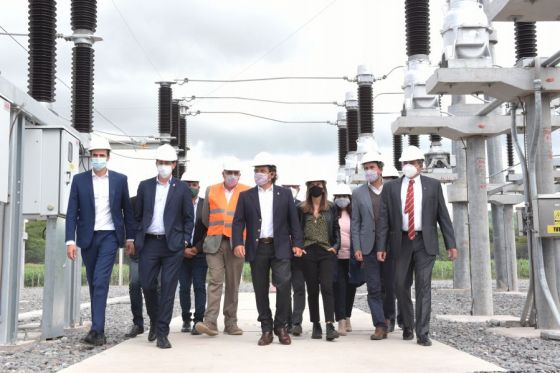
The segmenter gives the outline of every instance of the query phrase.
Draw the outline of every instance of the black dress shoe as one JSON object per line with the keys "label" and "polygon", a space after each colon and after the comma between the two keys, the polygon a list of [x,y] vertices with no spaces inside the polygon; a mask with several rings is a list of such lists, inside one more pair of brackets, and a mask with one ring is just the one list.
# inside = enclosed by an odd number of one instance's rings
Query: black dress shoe
{"label": "black dress shoe", "polygon": [[128,338],[133,338],[140,334],[143,334],[144,330],[144,328],[135,324],[131,327],[131,328],[129,332],[125,334],[125,337]]}
{"label": "black dress shoe", "polygon": [[326,326],[326,340],[328,341],[332,341],[337,338],[339,338],[339,334],[338,333],[335,329],[333,323],[327,323]]}
{"label": "black dress shoe", "polygon": [[411,328],[409,328],[405,327],[403,330],[403,340],[412,340],[414,338],[414,334]]}
{"label": "black dress shoe", "polygon": [[311,338],[314,339],[321,339],[322,337],[322,329],[320,323],[316,322],[317,323],[313,323],[312,334]]}
{"label": "black dress shoe", "polygon": [[296,336],[300,336],[302,333],[302,328],[300,324],[296,324],[294,325],[293,326],[291,332],[292,335]]}
{"label": "black dress shoe", "polygon": [[156,338],[156,327],[151,325],[149,330],[148,339],[149,342],[153,342]]}
{"label": "black dress shoe", "polygon": [[432,346],[432,343],[430,339],[426,334],[425,336],[421,336],[417,338],[417,344],[421,345],[422,346]]}
{"label": "black dress shoe", "polygon": [[190,321],[184,321],[182,327],[181,332],[186,333],[190,332],[191,330],[191,325]]}
{"label": "black dress shoe", "polygon": [[161,348],[162,349],[167,349],[172,347],[167,337],[165,336],[158,336],[157,339],[157,344],[156,342],[157,347]]}
{"label": "black dress shoe", "polygon": [[97,334],[95,331],[91,330],[90,330],[87,335],[83,338],[82,337],[81,342],[92,345],[94,345],[94,342],[97,336]]}
{"label": "black dress shoe", "polygon": [[101,346],[105,344],[106,344],[106,338],[104,334],[102,334],[96,333],[96,335],[93,341],[93,345],[97,346]]}

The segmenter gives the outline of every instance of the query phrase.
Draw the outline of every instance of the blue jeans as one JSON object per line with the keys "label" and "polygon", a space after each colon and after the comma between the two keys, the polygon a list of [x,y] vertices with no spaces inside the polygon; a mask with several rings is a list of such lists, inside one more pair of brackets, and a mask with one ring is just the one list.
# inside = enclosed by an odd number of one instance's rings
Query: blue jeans
{"label": "blue jeans", "polygon": [[374,326],[379,326],[386,327],[386,325],[383,307],[381,288],[380,266],[377,260],[375,249],[369,254],[363,256],[365,276],[366,276],[367,291],[368,293],[367,298]]}
{"label": "blue jeans", "polygon": [[208,268],[205,255],[199,254],[193,258],[189,259],[184,258],[179,275],[179,294],[182,313],[182,318],[183,322],[190,322],[192,314],[191,311],[191,285],[193,285],[195,310],[193,322],[202,322],[204,317],[206,301],[206,289],[205,285]]}

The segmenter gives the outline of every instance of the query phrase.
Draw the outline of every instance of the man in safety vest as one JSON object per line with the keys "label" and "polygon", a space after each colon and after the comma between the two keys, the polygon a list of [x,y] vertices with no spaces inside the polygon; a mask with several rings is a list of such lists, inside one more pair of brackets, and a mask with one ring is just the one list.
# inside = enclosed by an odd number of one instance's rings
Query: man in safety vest
{"label": "man in safety vest", "polygon": [[237,322],[238,294],[240,281],[243,269],[244,259],[236,257],[231,249],[232,223],[240,192],[247,190],[249,187],[239,183],[241,165],[238,159],[233,157],[224,159],[222,176],[223,182],[207,187],[202,212],[202,222],[208,228],[207,235],[203,245],[203,251],[206,255],[209,277],[207,293],[207,305],[203,322],[196,323],[195,328],[198,332],[213,336],[218,335],[217,320],[219,312],[223,285],[225,281],[225,290],[223,311],[225,327],[223,332],[230,335],[242,335],[243,331],[238,327]]}

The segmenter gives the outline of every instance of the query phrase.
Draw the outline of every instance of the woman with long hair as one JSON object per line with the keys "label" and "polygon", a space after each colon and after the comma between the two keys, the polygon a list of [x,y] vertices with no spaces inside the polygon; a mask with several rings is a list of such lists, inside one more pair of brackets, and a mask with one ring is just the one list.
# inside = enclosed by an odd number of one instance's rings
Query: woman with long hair
{"label": "woman with long hair", "polygon": [[326,340],[331,341],[340,336],[333,326],[334,318],[334,301],[333,280],[336,257],[340,243],[338,219],[336,206],[327,200],[326,180],[319,178],[310,178],[306,183],[307,188],[306,199],[298,207],[300,221],[304,235],[304,245],[303,270],[308,292],[308,302],[310,318],[313,325],[312,334],[312,339],[322,339],[322,334],[319,312],[319,292],[321,293],[326,324]]}

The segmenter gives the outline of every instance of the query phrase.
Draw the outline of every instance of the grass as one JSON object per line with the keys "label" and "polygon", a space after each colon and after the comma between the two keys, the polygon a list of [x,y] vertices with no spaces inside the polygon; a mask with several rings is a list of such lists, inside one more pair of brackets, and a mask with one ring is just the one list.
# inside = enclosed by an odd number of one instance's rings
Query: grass
{"label": "grass", "polygon": [[[26,287],[40,287],[44,286],[44,264],[33,264],[29,263],[25,264],[24,275],[24,283]],[[433,271],[432,278],[436,280],[448,280],[453,279],[453,266],[452,262],[444,260],[437,260],[434,266]],[[518,259],[518,274],[519,278],[524,279],[529,278],[529,263],[527,259]],[[251,281],[250,265],[245,262],[242,275],[242,281],[247,282]],[[111,277],[111,285],[118,285],[118,265],[115,265]],[[127,264],[123,264],[123,285],[127,285],[129,276],[129,268]],[[82,284],[87,284],[85,267],[82,267]],[[494,262],[492,260],[492,277],[495,278]]]}

